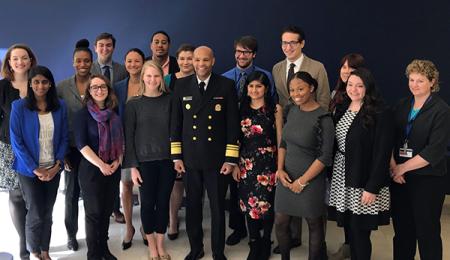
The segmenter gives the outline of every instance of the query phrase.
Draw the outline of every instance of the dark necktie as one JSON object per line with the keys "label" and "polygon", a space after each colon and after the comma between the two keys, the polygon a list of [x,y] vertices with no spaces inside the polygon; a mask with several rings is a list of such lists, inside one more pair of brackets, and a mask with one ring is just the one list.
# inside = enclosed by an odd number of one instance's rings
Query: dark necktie
{"label": "dark necktie", "polygon": [[[293,63],[291,63],[289,68],[288,73],[287,82],[289,82],[289,81],[292,77],[294,74],[294,69],[296,65]],[[288,89],[290,88],[288,87],[287,87]]]}
{"label": "dark necktie", "polygon": [[239,99],[241,98],[243,93],[246,81],[247,76],[245,72],[241,72],[240,75],[239,86],[239,90],[238,95]]}
{"label": "dark necktie", "polygon": [[103,67],[104,69],[103,75],[111,81],[110,67],[106,65],[106,66]]}
{"label": "dark necktie", "polygon": [[199,91],[202,96],[204,95],[205,89],[205,84],[206,86],[205,81],[204,83],[203,81],[199,83]]}

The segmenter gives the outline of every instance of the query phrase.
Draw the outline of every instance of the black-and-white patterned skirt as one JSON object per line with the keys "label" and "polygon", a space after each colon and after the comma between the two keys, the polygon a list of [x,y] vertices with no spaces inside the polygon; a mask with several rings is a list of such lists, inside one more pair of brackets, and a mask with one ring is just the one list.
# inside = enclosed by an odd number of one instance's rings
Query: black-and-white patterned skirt
{"label": "black-and-white patterned skirt", "polygon": [[12,165],[14,160],[14,156],[11,145],[0,141],[0,189],[1,191],[17,189],[19,188],[19,182],[18,177],[16,171],[12,169]]}

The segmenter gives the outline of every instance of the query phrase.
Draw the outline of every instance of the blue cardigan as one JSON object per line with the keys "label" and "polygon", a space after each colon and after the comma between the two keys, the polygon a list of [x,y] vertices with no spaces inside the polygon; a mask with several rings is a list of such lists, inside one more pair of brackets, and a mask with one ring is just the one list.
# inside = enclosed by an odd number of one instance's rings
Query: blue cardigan
{"label": "blue cardigan", "polygon": [[[13,169],[17,171],[19,174],[30,177],[36,177],[33,171],[39,167],[39,152],[40,148],[39,143],[39,136],[40,126],[37,111],[31,111],[26,106],[26,99],[20,99],[12,102],[12,109],[10,119],[10,127],[11,143],[15,158],[13,164]],[[59,100],[61,106],[55,111],[51,112],[52,114],[54,124],[53,145],[55,161],[59,160],[62,164],[68,147],[68,129],[66,105],[63,100]]]}

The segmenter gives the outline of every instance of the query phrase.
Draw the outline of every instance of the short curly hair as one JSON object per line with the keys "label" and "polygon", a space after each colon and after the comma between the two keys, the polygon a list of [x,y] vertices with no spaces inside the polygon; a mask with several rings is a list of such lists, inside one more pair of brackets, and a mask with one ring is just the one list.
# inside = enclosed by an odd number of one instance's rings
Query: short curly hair
{"label": "short curly hair", "polygon": [[432,62],[428,60],[423,60],[415,59],[408,65],[406,69],[406,73],[405,73],[408,78],[411,73],[418,73],[425,76],[429,81],[433,81],[434,79],[434,83],[431,88],[431,92],[438,92],[440,88],[439,87],[439,72],[433,62]]}

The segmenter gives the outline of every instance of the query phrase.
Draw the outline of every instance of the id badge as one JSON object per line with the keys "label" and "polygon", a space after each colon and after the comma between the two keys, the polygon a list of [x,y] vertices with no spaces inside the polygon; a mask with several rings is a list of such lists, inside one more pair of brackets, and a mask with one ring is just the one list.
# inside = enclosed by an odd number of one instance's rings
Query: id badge
{"label": "id badge", "polygon": [[408,158],[412,158],[413,152],[413,150],[412,149],[404,148],[400,148],[399,151],[399,156],[401,157]]}

